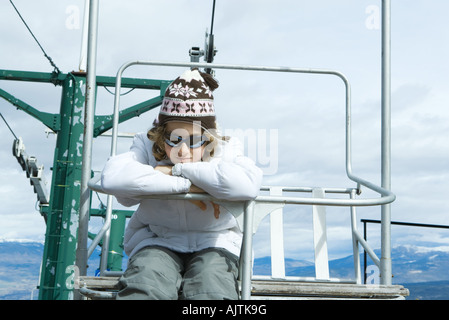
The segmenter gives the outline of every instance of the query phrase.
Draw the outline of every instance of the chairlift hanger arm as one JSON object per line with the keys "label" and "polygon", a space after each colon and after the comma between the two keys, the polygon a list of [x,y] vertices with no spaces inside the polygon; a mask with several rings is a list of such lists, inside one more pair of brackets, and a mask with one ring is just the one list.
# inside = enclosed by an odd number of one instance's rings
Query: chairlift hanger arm
{"label": "chairlift hanger arm", "polygon": [[[206,28],[205,39],[204,50],[202,50],[198,47],[192,47],[189,52],[191,58],[191,62],[199,62],[200,57],[204,55],[204,60],[208,63],[212,63],[215,55],[217,51],[214,45],[214,36],[213,31],[215,11],[215,0],[213,2],[211,22],[210,32],[209,34]],[[214,75],[213,69],[209,68],[205,68],[205,72],[209,74]]]}
{"label": "chairlift hanger arm", "polygon": [[[212,63],[214,59],[215,53],[216,53],[214,43],[214,36],[213,32],[215,13],[215,5],[216,1],[214,0],[213,3],[212,13],[211,22],[211,29],[209,34],[207,35],[206,33],[205,60],[208,63]],[[207,73],[211,73],[213,69],[207,68],[206,71]]]}

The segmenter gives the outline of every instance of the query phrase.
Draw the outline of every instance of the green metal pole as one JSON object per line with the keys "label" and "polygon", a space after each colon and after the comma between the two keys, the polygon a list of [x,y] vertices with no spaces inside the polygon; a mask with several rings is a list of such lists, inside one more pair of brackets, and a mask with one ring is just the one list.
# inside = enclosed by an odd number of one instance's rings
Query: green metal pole
{"label": "green metal pole", "polygon": [[123,252],[124,248],[123,245],[124,233],[126,221],[126,215],[113,210],[112,215],[110,234],[109,243],[108,257],[107,270],[114,271],[122,271],[122,264]]}
{"label": "green metal pole", "polygon": [[75,265],[75,257],[77,241],[78,221],[82,159],[83,133],[84,128],[83,121],[85,78],[68,74],[63,83],[60,111],[61,121],[61,129],[58,133],[54,158],[52,184],[46,234],[46,245],[44,249],[39,290],[39,300],[70,300],[73,296],[73,274],[76,270]]}

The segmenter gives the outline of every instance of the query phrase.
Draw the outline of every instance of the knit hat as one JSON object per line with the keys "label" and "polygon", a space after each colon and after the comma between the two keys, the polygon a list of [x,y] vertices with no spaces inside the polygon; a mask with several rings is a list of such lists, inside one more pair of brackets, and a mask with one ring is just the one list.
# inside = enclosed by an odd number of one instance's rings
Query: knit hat
{"label": "knit hat", "polygon": [[216,119],[212,91],[218,87],[217,81],[209,74],[201,72],[197,69],[186,71],[171,83],[166,90],[158,118],[159,125],[164,124],[169,121],[174,121],[195,122],[200,121],[203,128],[208,129],[216,129]]}

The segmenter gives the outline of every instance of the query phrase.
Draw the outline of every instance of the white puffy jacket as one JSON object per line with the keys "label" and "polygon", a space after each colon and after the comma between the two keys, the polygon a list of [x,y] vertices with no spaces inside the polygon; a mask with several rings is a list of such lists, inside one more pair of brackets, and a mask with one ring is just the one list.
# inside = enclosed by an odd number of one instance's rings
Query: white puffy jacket
{"label": "white puffy jacket", "polygon": [[103,169],[101,181],[102,187],[106,192],[115,196],[120,204],[127,206],[139,205],[129,222],[125,232],[124,245],[126,254],[130,257],[143,247],[154,245],[166,247],[179,252],[193,252],[212,247],[224,248],[238,256],[240,252],[242,234],[233,215],[221,206],[218,220],[214,216],[214,210],[211,202],[206,202],[207,208],[203,211],[196,205],[187,200],[135,199],[141,195],[160,194],[187,193],[192,183],[218,199],[235,200],[247,200],[255,198],[259,192],[262,180],[262,170],[256,167],[252,160],[244,156],[241,143],[235,137],[216,147],[214,157],[208,162],[185,163],[177,166],[182,176],[168,176],[154,169],[157,165],[170,165],[169,161],[156,161],[152,153],[153,142],[148,139],[145,132],[135,135],[130,151],[110,158]]}

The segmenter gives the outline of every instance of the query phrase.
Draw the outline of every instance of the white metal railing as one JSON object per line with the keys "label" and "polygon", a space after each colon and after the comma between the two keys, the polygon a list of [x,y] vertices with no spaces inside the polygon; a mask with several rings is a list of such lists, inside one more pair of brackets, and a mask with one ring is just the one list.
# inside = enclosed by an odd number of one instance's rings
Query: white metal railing
{"label": "white metal railing", "polygon": [[[358,201],[354,199],[357,189],[333,188],[283,187],[273,186],[275,187],[262,187],[261,191],[269,190],[272,195],[266,196],[259,196],[251,201],[224,201],[205,194],[148,195],[140,197],[144,199],[153,198],[161,199],[206,200],[212,201],[226,208],[236,217],[240,228],[243,232],[243,242],[240,260],[241,268],[240,278],[242,286],[242,299],[249,299],[251,294],[251,280],[264,279],[339,282],[353,282],[361,285],[361,271],[359,253],[359,243],[369,254],[380,268],[380,261],[368,244],[360,235],[357,229],[355,208],[357,204],[350,206],[351,212],[351,225],[353,245],[354,265],[354,279],[346,279],[330,278],[329,273],[327,250],[326,225],[326,214],[324,202],[329,201],[326,205],[334,205],[335,201],[348,201],[344,199],[333,199],[324,197],[326,193],[349,194],[351,201]],[[282,209],[285,204],[312,204],[315,262],[316,278],[294,277],[285,277],[283,239],[278,232],[282,227]],[[271,218],[271,241],[272,262],[272,277],[252,276],[253,252],[252,239],[258,228],[260,223],[268,214],[275,216]],[[311,198],[289,197],[282,196],[282,192],[303,192],[312,194]],[[104,193],[98,182],[100,176],[96,176],[89,182],[89,186],[93,191]],[[107,276],[117,276],[119,273],[111,273],[104,271],[102,275]]]}
{"label": "white metal railing", "polygon": [[[135,65],[224,69],[235,70],[298,73],[333,75],[341,79],[345,85],[346,135],[345,145],[346,157],[346,173],[348,178],[357,184],[357,188],[321,188],[295,187],[268,187],[271,191],[271,195],[261,195],[251,201],[239,202],[225,201],[203,194],[151,195],[145,196],[145,198],[196,200],[211,200],[227,208],[236,218],[244,234],[241,261],[242,299],[249,299],[251,290],[252,246],[252,237],[256,230],[260,221],[268,214],[273,212],[273,220],[279,233],[280,225],[281,210],[285,204],[312,205],[315,224],[319,226],[314,234],[318,261],[317,278],[328,278],[328,271],[324,263],[327,259],[325,215],[324,206],[345,206],[351,208],[351,218],[354,247],[354,253],[359,242],[382,270],[379,260],[357,231],[355,220],[355,207],[362,206],[376,206],[389,204],[395,200],[395,195],[388,190],[354,175],[352,171],[351,116],[351,93],[349,81],[343,74],[337,71],[318,69],[305,69],[281,67],[226,65],[203,63],[191,63],[148,61],[133,61],[125,64],[118,71],[116,81],[111,149],[111,156],[115,155],[118,131],[121,80],[123,72],[128,68]],[[103,236],[103,252],[108,252],[108,232],[111,220],[112,206],[112,196],[108,195],[107,207],[105,224],[87,252],[91,253]],[[380,197],[372,198],[356,198],[356,193],[360,193],[361,185],[377,193]],[[283,191],[308,192],[312,193],[312,197],[294,197],[281,195]],[[98,192],[103,192],[98,184],[99,176],[89,180],[88,187]],[[349,199],[339,198],[326,198],[324,193],[346,193],[350,195]],[[276,265],[274,269],[274,276],[284,276],[281,265]],[[360,281],[360,261],[356,270],[356,282]],[[276,261],[282,258],[280,254],[275,254]],[[102,269],[100,275],[106,275],[106,271]],[[103,254],[101,259],[107,259],[107,254]],[[101,266],[106,266],[106,261],[102,261]],[[358,259],[358,254],[354,254],[354,259]],[[387,266],[386,270],[391,270],[391,266]],[[389,277],[388,273],[382,276]],[[383,237],[382,246],[385,242]],[[389,244],[389,237],[386,241]]]}

